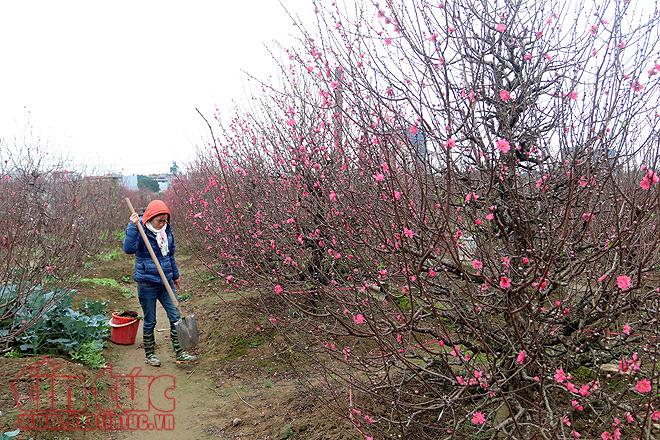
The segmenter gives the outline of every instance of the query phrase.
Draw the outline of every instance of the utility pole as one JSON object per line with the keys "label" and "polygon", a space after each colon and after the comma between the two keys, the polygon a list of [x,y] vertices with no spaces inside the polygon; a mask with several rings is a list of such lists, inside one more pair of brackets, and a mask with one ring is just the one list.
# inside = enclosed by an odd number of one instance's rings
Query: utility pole
{"label": "utility pole", "polygon": [[341,68],[337,66],[334,73],[334,80],[336,81],[337,85],[334,92],[335,106],[335,111],[333,116],[334,122],[334,139],[335,145],[338,149],[342,146],[343,118],[342,119],[343,99],[343,76]]}

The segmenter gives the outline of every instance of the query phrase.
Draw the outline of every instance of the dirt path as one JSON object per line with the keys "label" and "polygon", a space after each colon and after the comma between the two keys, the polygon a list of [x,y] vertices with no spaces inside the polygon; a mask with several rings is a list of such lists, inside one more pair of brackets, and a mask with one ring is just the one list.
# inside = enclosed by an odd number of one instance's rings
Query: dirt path
{"label": "dirt path", "polygon": [[[169,322],[162,306],[157,305],[156,352],[161,360],[161,367],[153,367],[145,364],[142,342],[142,330],[141,325],[134,345],[126,346],[112,344],[107,350],[107,358],[115,373],[129,374],[134,368],[140,368],[143,375],[166,375],[174,377],[174,390],[168,395],[175,400],[174,419],[174,430],[140,430],[129,433],[120,438],[161,439],[192,439],[215,438],[207,435],[204,431],[209,425],[208,421],[217,418],[228,418],[232,403],[220,397],[213,389],[214,385],[210,379],[198,371],[201,360],[196,364],[185,365],[176,363],[171,345],[169,334]],[[151,390],[150,395],[156,405],[161,399],[170,381],[158,381]],[[136,298],[127,301],[126,309],[140,311],[140,305]]]}

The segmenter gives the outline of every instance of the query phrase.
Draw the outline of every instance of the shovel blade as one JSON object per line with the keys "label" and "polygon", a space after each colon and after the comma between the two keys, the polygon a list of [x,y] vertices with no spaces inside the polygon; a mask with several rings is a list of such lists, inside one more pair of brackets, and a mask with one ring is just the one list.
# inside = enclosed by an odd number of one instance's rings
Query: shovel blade
{"label": "shovel blade", "polygon": [[195,315],[191,315],[187,317],[182,317],[179,321],[175,323],[175,326],[179,340],[179,343],[182,349],[187,351],[197,346],[199,339]]}

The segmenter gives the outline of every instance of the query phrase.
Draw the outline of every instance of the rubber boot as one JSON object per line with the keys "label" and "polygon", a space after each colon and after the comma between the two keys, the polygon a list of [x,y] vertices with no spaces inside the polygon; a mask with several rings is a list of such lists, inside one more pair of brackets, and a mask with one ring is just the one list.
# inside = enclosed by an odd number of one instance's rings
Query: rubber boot
{"label": "rubber boot", "polygon": [[145,354],[145,362],[152,366],[160,366],[161,364],[160,360],[155,354],[155,338],[154,333],[147,334],[143,334],[143,339]]}
{"label": "rubber boot", "polygon": [[197,357],[188,353],[181,348],[179,342],[178,336],[176,328],[170,327],[170,332],[172,343],[173,348],[175,353],[176,361],[196,361]]}

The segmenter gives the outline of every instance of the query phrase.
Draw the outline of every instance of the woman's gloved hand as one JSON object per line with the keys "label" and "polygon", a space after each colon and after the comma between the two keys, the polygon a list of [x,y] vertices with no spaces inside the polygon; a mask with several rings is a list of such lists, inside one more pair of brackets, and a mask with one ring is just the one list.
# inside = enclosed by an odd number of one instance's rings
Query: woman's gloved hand
{"label": "woman's gloved hand", "polygon": [[176,278],[178,279],[174,279],[173,282],[176,289],[178,290],[180,289],[180,285],[179,282],[180,278]]}
{"label": "woman's gloved hand", "polygon": [[139,215],[136,213],[131,214],[131,215],[129,219],[132,224],[137,225],[137,224],[139,220]]}

